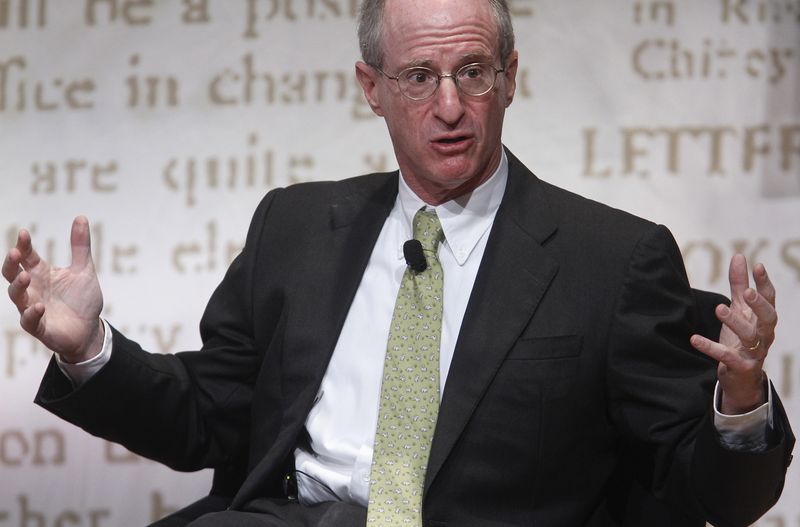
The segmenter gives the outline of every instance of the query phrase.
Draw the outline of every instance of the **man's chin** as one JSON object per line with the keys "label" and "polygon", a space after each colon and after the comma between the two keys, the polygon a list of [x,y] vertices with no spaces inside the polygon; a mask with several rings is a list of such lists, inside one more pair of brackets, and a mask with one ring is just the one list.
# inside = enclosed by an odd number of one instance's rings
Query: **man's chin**
{"label": "man's chin", "polygon": [[458,156],[449,158],[438,164],[438,169],[435,173],[436,177],[442,180],[448,187],[456,188],[471,180],[480,176],[474,163],[466,156]]}

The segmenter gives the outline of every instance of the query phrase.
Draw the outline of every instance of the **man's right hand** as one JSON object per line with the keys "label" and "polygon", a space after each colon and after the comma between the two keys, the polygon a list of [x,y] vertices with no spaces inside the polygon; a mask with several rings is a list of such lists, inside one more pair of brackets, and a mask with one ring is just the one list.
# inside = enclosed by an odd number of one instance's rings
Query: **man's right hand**
{"label": "man's right hand", "polygon": [[73,222],[71,232],[72,263],[66,268],[53,267],[41,258],[33,248],[30,235],[26,230],[21,230],[18,235],[16,247],[10,249],[3,262],[2,274],[10,284],[8,288],[9,297],[16,306],[21,316],[20,321],[21,327],[59,355],[64,362],[75,363],[85,361],[97,355],[102,349],[104,330],[99,316],[103,306],[103,298],[91,254],[90,234],[88,220],[80,215]]}

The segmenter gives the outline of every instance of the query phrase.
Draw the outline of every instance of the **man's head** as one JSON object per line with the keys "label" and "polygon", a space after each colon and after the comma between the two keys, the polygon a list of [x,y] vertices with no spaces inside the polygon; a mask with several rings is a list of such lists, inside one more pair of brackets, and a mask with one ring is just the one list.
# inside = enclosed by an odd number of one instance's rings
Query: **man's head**
{"label": "man's head", "polygon": [[[437,204],[473,190],[491,175],[499,163],[501,155],[501,132],[505,109],[513,100],[517,60],[510,19],[505,0],[364,0],[359,23],[359,38],[364,61],[356,64],[356,73],[370,105],[375,113],[385,118],[399,165],[409,186],[428,203]],[[421,100],[412,100],[409,85],[424,82],[436,84],[436,75],[442,75],[433,94]],[[482,91],[471,89],[477,75],[484,79],[489,91],[478,95],[468,95]],[[413,67],[425,67],[431,71],[427,73],[416,70],[407,71]],[[463,68],[472,63],[486,64],[477,68]],[[459,88],[453,76],[459,71]],[[399,82],[394,78],[405,72]]]}

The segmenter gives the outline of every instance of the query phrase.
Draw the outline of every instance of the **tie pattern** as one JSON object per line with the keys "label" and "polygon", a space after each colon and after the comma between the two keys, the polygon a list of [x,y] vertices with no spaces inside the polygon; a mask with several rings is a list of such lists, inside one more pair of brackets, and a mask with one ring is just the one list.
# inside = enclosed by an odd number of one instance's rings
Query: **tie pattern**
{"label": "tie pattern", "polygon": [[427,263],[426,269],[418,273],[407,268],[403,276],[391,322],[383,373],[378,421],[371,472],[367,524],[375,527],[404,526],[421,526],[422,491],[439,405],[439,355],[442,318],[443,272],[437,256],[438,247],[443,239],[442,227],[435,212],[422,209],[416,213],[413,222],[413,237],[421,242]]}

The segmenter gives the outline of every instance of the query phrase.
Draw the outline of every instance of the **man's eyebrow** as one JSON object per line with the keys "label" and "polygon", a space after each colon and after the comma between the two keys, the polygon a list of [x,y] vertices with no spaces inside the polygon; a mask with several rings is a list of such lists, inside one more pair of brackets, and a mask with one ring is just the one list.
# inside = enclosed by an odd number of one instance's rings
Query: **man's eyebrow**
{"label": "man's eyebrow", "polygon": [[461,56],[459,63],[464,64],[479,62],[491,62],[494,60],[493,56],[484,53],[478,52],[470,53]]}
{"label": "man's eyebrow", "polygon": [[[460,57],[457,63],[460,66],[467,64],[479,62],[486,62],[491,63],[495,59],[491,56],[481,52],[466,53]],[[414,59],[405,64],[402,69],[417,67],[423,67],[432,69],[433,63],[432,59]]]}
{"label": "man's eyebrow", "polygon": [[406,64],[403,68],[419,67],[423,67],[430,68],[433,62],[429,59],[414,59]]}

